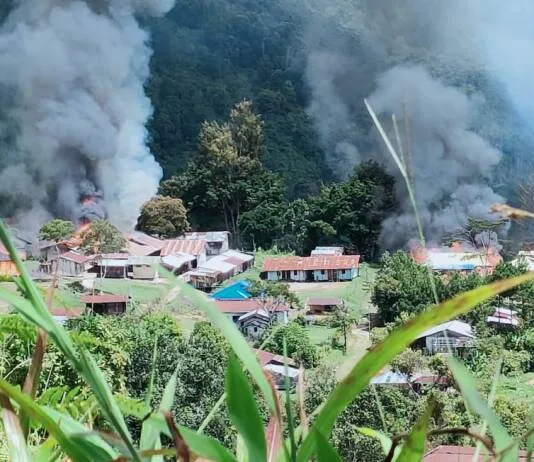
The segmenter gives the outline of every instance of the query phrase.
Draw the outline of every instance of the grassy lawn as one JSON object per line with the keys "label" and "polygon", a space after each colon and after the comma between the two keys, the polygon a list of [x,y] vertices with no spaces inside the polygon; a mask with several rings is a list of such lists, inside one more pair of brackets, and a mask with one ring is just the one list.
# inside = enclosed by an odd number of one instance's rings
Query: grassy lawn
{"label": "grassy lawn", "polygon": [[95,281],[95,289],[111,293],[130,296],[133,300],[142,303],[148,303],[153,302],[165,296],[168,291],[168,287],[164,284],[157,284],[149,282],[140,281],[136,281],[129,279],[104,279]]}
{"label": "grassy lawn", "polygon": [[512,396],[528,403],[529,405],[534,407],[534,373],[529,373],[516,377],[501,377],[497,388],[497,392],[499,395]]}

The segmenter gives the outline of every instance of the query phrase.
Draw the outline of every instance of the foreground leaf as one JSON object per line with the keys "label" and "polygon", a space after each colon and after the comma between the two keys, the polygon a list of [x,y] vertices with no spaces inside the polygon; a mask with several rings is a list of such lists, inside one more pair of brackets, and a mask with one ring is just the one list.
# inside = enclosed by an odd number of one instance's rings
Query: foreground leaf
{"label": "foreground leaf", "polygon": [[179,429],[184,440],[192,451],[199,456],[215,462],[236,462],[236,460],[230,452],[215,439],[196,433],[196,432],[180,426]]}
{"label": "foreground leaf", "polygon": [[[393,332],[383,341],[377,345],[362,358],[345,378],[338,384],[322,407],[313,425],[324,435],[329,435],[335,421],[339,415],[369,383],[374,376],[397,355],[413,342],[422,333],[429,328],[452,319],[466,312],[495,295],[508,290],[516,286],[534,279],[534,274],[528,274],[501,281],[472,290],[440,304],[429,310],[422,313]],[[315,450],[316,444],[315,432],[310,432],[306,437],[298,453],[298,462],[308,462]]]}
{"label": "foreground leaf", "polygon": [[[475,380],[466,367],[453,357],[449,357],[448,363],[455,380],[460,388],[463,397],[470,411],[478,415],[486,422],[495,442],[497,452],[513,443],[513,439],[508,433],[495,413],[488,405],[485,399],[478,392]],[[517,461],[519,455],[517,446],[507,452],[501,457],[500,462]]]}
{"label": "foreground leaf", "polygon": [[314,430],[317,441],[317,462],[343,462],[340,456],[325,437],[316,430]]}
{"label": "foreground leaf", "polygon": [[392,440],[388,436],[383,433],[367,427],[356,427],[356,430],[363,435],[377,440],[380,442],[384,455],[387,455],[390,451],[392,444]]}
{"label": "foreground leaf", "polygon": [[225,387],[227,395],[227,405],[230,418],[232,422],[244,440],[248,450],[248,455],[250,460],[256,462],[266,461],[266,444],[263,423],[256,404],[252,390],[248,381],[237,360],[234,356],[230,356],[228,363],[226,374]]}
{"label": "foreground leaf", "polygon": [[432,400],[427,406],[425,411],[411,431],[407,438],[404,441],[400,454],[395,460],[398,462],[412,462],[421,461],[425,452],[425,445],[429,422],[434,408],[434,403]]}
{"label": "foreground leaf", "polygon": [[12,406],[9,400],[5,394],[0,394],[0,405],[2,408],[2,421],[9,451],[10,461],[15,462],[30,462],[30,458],[28,453],[28,449],[26,445],[26,440],[19,419]]}
{"label": "foreground leaf", "polygon": [[[246,369],[250,374],[260,389],[264,397],[272,415],[276,415],[277,410],[274,397],[270,386],[265,376],[256,356],[246,341],[233,322],[228,319],[222,312],[215,307],[214,303],[209,301],[198,291],[185,282],[175,279],[175,283],[180,289],[181,293],[191,301],[195,306],[204,311],[209,319],[219,330],[230,344],[235,354],[243,364]],[[174,278],[175,277],[164,268],[160,267],[161,274]]]}

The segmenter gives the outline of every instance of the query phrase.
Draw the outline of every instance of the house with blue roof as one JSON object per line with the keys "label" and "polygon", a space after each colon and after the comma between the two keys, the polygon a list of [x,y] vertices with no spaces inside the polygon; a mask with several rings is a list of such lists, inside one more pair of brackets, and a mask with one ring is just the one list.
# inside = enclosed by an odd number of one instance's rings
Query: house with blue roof
{"label": "house with blue roof", "polygon": [[235,282],[212,293],[210,297],[216,300],[243,300],[251,298],[252,295],[247,290],[250,285],[249,281],[240,280]]}

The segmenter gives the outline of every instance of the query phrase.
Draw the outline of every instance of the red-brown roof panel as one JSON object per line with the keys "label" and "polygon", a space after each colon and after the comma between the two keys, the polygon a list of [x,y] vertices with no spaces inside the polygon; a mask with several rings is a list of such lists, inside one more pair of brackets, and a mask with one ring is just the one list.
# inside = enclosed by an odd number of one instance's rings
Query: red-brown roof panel
{"label": "red-brown roof panel", "polygon": [[206,241],[199,239],[175,239],[171,240],[166,240],[161,250],[161,256],[166,256],[176,254],[183,253],[195,256],[200,255],[205,252]]}
{"label": "red-brown roof panel", "polygon": [[266,308],[267,310],[284,311],[289,311],[288,305],[278,304],[274,305],[272,301],[266,301],[265,303],[257,299],[246,299],[244,300],[215,300],[214,302],[219,310],[225,313],[247,313],[251,311]]}
{"label": "red-brown roof panel", "polygon": [[128,298],[127,296],[112,294],[98,294],[94,295],[85,295],[80,298],[83,303],[89,304],[116,303],[127,302]]}
{"label": "red-brown roof panel", "polygon": [[263,264],[262,271],[277,271],[308,270],[325,270],[348,269],[357,268],[359,265],[360,255],[343,255],[339,256],[325,255],[317,255],[308,257],[289,256],[285,257],[269,257],[264,260]]}

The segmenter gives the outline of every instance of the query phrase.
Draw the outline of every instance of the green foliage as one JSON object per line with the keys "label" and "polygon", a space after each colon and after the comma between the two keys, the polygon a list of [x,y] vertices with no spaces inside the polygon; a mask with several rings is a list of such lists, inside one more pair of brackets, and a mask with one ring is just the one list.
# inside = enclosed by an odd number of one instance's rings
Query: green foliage
{"label": "green foliage", "polygon": [[252,297],[261,297],[286,303],[291,307],[299,307],[301,304],[300,300],[294,292],[290,290],[289,284],[281,282],[270,282],[262,280],[249,280],[249,285],[246,290],[251,294]]}
{"label": "green foliage", "polygon": [[335,309],[330,320],[330,325],[337,330],[337,332],[343,339],[343,352],[346,353],[347,349],[347,338],[356,320],[354,313],[350,310],[349,306],[345,304],[342,304]]}
{"label": "green foliage", "polygon": [[181,200],[176,198],[161,196],[156,196],[143,204],[136,228],[148,234],[156,235],[163,239],[179,237],[190,228],[187,218],[187,212]]}
{"label": "green foliage", "polygon": [[44,240],[55,242],[57,243],[69,239],[74,234],[75,230],[75,225],[70,221],[59,219],[54,219],[42,226],[39,232],[39,237]]}
{"label": "green foliage", "polygon": [[106,253],[112,253],[121,251],[126,244],[126,242],[121,233],[112,223],[106,220],[98,220],[91,223],[90,226],[81,233],[81,248],[88,252],[93,254]]}
{"label": "green foliage", "polygon": [[382,322],[387,323],[392,322],[403,313],[411,314],[421,312],[434,301],[431,285],[429,281],[429,276],[434,278],[436,286],[440,286],[440,279],[434,276],[430,276],[427,268],[414,262],[406,252],[398,251],[392,255],[386,254],[381,258],[381,268],[377,275],[373,289],[372,302],[378,307],[378,314]]}
{"label": "green foliage", "polygon": [[[274,334],[268,340],[264,348],[276,354],[284,355],[284,342],[286,343],[288,356],[306,367],[313,367],[318,363],[319,357],[319,353],[316,346],[312,344],[308,335],[304,327],[293,321],[285,325],[274,327]],[[268,338],[271,332],[266,332]]]}
{"label": "green foliage", "polygon": [[425,356],[420,351],[416,351],[411,349],[407,349],[401,353],[391,362],[391,369],[400,373],[405,374],[409,377],[413,376],[414,372],[420,371],[427,365],[427,361]]}

